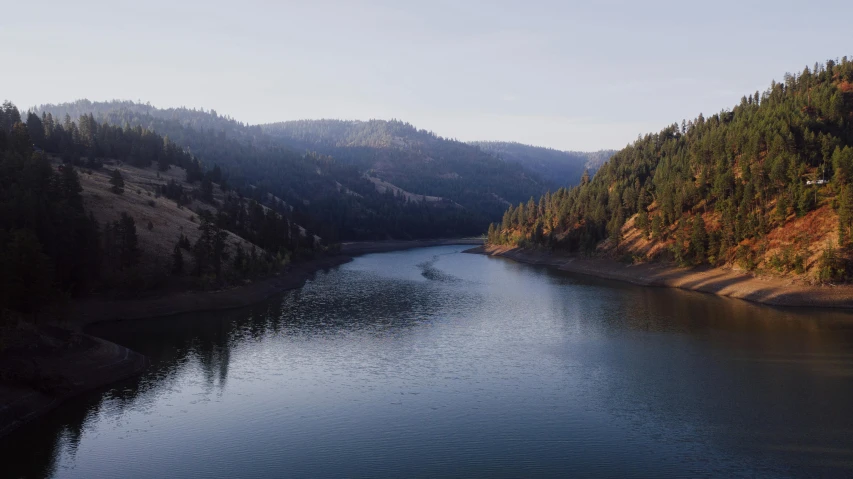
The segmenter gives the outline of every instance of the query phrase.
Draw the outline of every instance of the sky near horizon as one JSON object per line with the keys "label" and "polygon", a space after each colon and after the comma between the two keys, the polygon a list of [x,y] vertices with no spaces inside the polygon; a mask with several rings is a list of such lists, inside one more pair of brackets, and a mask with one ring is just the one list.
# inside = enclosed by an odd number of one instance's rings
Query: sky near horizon
{"label": "sky near horizon", "polygon": [[449,138],[513,141],[568,150],[616,149],[672,123],[732,107],[745,94],[767,89],[771,81],[819,62],[853,54],[848,30],[853,8],[845,2],[740,1],[694,2],[444,1],[235,1],[60,2],[51,0],[9,2],[0,15],[0,100],[9,99],[21,108],[86,98],[93,100],[125,99],[146,101],[157,107],[209,108],[251,124],[308,118],[401,119]]}

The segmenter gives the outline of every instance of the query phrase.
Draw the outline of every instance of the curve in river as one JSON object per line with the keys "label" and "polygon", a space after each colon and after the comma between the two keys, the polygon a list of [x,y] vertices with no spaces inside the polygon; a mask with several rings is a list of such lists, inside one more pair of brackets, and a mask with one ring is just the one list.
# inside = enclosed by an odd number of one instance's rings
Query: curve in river
{"label": "curve in river", "polygon": [[853,473],[853,315],[837,311],[781,310],[698,293],[635,286],[568,274],[485,256],[460,253],[467,246],[446,246],[364,256],[318,276],[303,287],[247,309],[101,325],[95,333],[148,355],[154,364],[140,377],[76,399],[0,443],[5,472],[15,477],[437,477],[599,476],[606,477],[850,477]]}

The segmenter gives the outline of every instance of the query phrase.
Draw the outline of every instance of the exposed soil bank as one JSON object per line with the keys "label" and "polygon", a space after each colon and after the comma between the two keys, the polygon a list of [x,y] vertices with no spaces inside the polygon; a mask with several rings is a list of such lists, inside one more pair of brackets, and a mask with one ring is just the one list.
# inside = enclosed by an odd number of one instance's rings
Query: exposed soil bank
{"label": "exposed soil bank", "polygon": [[0,356],[0,437],[21,425],[46,413],[70,397],[140,373],[148,363],[147,358],[127,348],[80,332],[88,325],[98,322],[168,316],[186,313],[231,309],[247,306],[289,289],[299,288],[318,271],[328,269],[351,261],[353,256],[423,247],[460,244],[465,245],[483,244],[481,239],[443,239],[437,240],[356,242],[342,244],[341,254],[296,264],[276,277],[225,290],[206,292],[186,292],[128,300],[89,299],[72,304],[71,319],[60,328],[47,326],[36,330],[19,332],[21,347],[7,348]]}
{"label": "exposed soil bank", "polygon": [[652,263],[629,265],[613,260],[601,258],[585,258],[541,251],[499,246],[481,246],[465,252],[505,257],[519,262],[552,266],[561,270],[628,282],[640,285],[671,287],[714,294],[777,306],[795,306],[845,308],[853,308],[853,285],[830,286],[816,286],[798,283],[781,278],[757,277],[742,272],[720,268],[686,268],[664,263]]}

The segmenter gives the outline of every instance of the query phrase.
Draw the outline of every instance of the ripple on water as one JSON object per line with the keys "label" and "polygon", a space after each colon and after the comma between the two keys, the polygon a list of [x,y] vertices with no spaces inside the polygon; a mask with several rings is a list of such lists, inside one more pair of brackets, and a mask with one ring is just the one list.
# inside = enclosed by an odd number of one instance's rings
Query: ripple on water
{"label": "ripple on water", "polygon": [[7,462],[11,476],[102,477],[476,477],[853,477],[851,446],[853,386],[846,371],[853,370],[853,344],[849,314],[773,309],[703,295],[605,282],[477,255],[460,254],[462,247],[440,247],[366,256],[317,276],[305,287],[243,310],[106,326],[100,333],[149,355],[154,365],[141,377],[75,401],[0,446],[13,460]]}

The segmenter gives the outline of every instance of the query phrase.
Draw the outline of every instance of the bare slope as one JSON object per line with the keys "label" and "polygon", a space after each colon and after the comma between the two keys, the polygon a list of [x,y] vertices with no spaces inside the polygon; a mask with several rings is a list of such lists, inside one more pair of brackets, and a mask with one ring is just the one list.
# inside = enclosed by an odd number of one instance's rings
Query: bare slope
{"label": "bare slope", "polygon": [[[123,211],[135,219],[143,263],[156,264],[166,267],[170,262],[173,249],[181,234],[186,235],[193,244],[199,237],[197,211],[203,210],[216,211],[213,206],[194,200],[190,204],[179,207],[176,202],[158,194],[158,187],[166,185],[171,179],[177,181],[190,191],[194,191],[195,187],[184,182],[185,173],[183,169],[173,166],[168,171],[158,172],[155,167],[139,168],[117,162],[112,162],[103,168],[94,170],[80,169],[80,180],[85,209],[93,214],[100,225],[118,220]],[[113,170],[120,170],[125,183],[124,192],[119,194],[111,192],[110,175]],[[247,249],[254,245],[229,231],[228,243],[233,247],[240,245]],[[220,200],[225,196],[218,186],[214,186],[214,198]]]}

